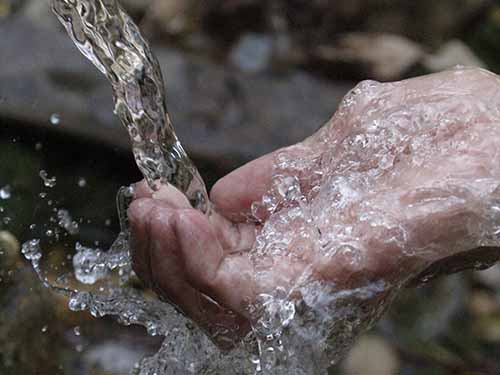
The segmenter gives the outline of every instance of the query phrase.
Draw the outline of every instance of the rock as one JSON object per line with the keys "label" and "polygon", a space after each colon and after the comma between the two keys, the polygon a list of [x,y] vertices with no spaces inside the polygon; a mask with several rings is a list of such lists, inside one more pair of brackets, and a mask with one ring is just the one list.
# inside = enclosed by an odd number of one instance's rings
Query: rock
{"label": "rock", "polygon": [[[262,74],[249,76],[226,66],[161,46],[154,47],[166,78],[167,100],[176,131],[188,151],[195,159],[202,160],[224,172],[262,154],[303,139],[312,133],[329,119],[342,97],[355,84],[350,82],[328,83],[296,70],[278,77]],[[113,108],[111,91],[107,82],[89,62],[80,54],[67,36],[61,32],[37,27],[31,22],[18,18],[0,24],[0,33],[10,37],[0,39],[0,67],[0,106],[0,119],[13,120],[20,126],[34,126],[117,147],[129,152],[128,136],[112,113]],[[55,127],[49,120],[54,113],[59,114],[60,124]]]}
{"label": "rock", "polygon": [[229,58],[230,62],[241,71],[247,73],[255,73],[262,72],[268,69],[270,64],[273,50],[273,39],[268,35],[250,33],[242,36],[230,53]]}
{"label": "rock", "polygon": [[334,46],[324,46],[317,49],[316,54],[319,58],[334,63],[340,63],[356,67],[360,75],[381,81],[389,81],[399,79],[422,59],[424,55],[422,48],[416,43],[404,37],[392,34],[364,33],[350,33],[342,36]]}
{"label": "rock", "polygon": [[432,72],[437,72],[451,68],[457,65],[486,68],[485,64],[480,60],[466,44],[459,40],[450,40],[434,54],[426,57],[423,62],[425,68]]}
{"label": "rock", "polygon": [[378,336],[371,335],[367,335],[360,338],[351,350],[342,365],[342,374],[348,375],[355,374],[395,374],[399,373],[399,360],[396,352],[385,340]]}

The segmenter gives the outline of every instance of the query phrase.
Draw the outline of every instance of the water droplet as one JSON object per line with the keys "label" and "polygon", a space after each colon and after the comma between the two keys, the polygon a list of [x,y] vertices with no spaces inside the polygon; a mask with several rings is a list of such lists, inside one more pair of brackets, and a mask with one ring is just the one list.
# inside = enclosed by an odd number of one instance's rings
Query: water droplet
{"label": "water droplet", "polygon": [[41,142],[37,142],[35,145],[35,149],[36,151],[40,151],[43,147],[43,144]]}
{"label": "water droplet", "polygon": [[22,254],[24,255],[27,260],[33,261],[37,261],[42,257],[40,245],[40,240],[38,239],[33,239],[24,243],[23,244],[21,250]]}
{"label": "water droplet", "polygon": [[60,114],[56,113],[53,113],[50,117],[50,121],[52,125],[59,125],[61,121]]}
{"label": "water droplet", "polygon": [[7,199],[11,198],[11,189],[10,185],[7,185],[0,189],[0,199],[6,200]]}
{"label": "water droplet", "polygon": [[58,223],[58,225],[69,233],[69,234],[74,235],[78,233],[79,231],[79,226],[77,222],[73,220],[68,211],[63,209],[61,209],[57,211]]}
{"label": "water droplet", "polygon": [[86,186],[87,184],[87,182],[85,178],[81,177],[82,178],[79,178],[78,182],[78,186],[82,188]]}
{"label": "water droplet", "polygon": [[73,258],[73,264],[75,272],[75,276],[77,280],[84,284],[93,284],[107,275],[107,270],[106,265],[100,259],[100,251],[85,247],[77,243],[76,248],[77,252]]}
{"label": "water droplet", "polygon": [[54,188],[52,187],[56,186],[56,177],[48,177],[48,173],[44,170],[40,170],[39,175],[40,177],[43,181],[45,187]]}
{"label": "water droplet", "polygon": [[73,329],[73,331],[75,335],[75,336],[79,336],[81,335],[81,331],[80,326],[75,326]]}
{"label": "water droplet", "polygon": [[42,333],[46,333],[48,330],[48,326],[46,325],[42,327],[41,330]]}

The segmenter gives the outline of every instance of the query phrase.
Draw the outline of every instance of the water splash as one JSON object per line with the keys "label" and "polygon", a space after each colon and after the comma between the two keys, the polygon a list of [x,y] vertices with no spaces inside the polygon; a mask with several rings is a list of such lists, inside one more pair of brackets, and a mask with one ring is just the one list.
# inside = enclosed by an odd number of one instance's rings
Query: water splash
{"label": "water splash", "polygon": [[[417,225],[404,227],[406,218],[397,218],[397,212],[412,213],[417,216],[424,210],[433,213],[462,201],[473,202],[474,210],[484,217],[494,218],[455,247],[464,248],[498,243],[499,214],[482,200],[465,200],[471,194],[487,196],[499,186],[500,177],[471,181],[465,171],[456,178],[466,190],[432,181],[417,187],[411,206],[393,212],[392,207],[406,198],[407,191],[388,187],[401,171],[397,165],[407,161],[414,171],[429,165],[438,151],[426,125],[439,123],[442,138],[447,139],[449,131],[447,124],[463,123],[464,116],[473,112],[455,114],[461,121],[454,121],[450,108],[467,109],[467,105],[458,105],[443,85],[442,109],[434,113],[409,102],[399,106],[391,104],[389,113],[380,113],[391,103],[394,86],[387,85],[384,93],[379,83],[367,81],[348,94],[332,122],[303,144],[299,153],[289,151],[278,154],[271,189],[252,209],[254,220],[261,225],[254,247],[247,252],[254,269],[256,286],[266,285],[281,264],[304,265],[303,259],[312,258],[287,287],[260,288],[256,297],[248,306],[251,329],[229,354],[219,351],[208,336],[170,305],[130,287],[129,280],[133,276],[129,252],[126,209],[133,196],[133,188],[123,188],[118,192],[117,203],[122,232],[109,251],[78,246],[73,261],[76,279],[89,290],[75,290],[68,287],[49,282],[40,267],[41,256],[40,241],[34,240],[23,245],[23,252],[43,282],[69,297],[69,308],[75,311],[88,310],[94,316],[114,315],[124,324],[140,324],[152,335],[166,336],[162,346],[155,356],[143,360],[133,372],[140,375],[183,374],[247,374],[286,375],[326,374],[328,367],[339,360],[359,333],[373,325],[388,306],[407,277],[416,271],[401,267],[405,274],[399,282],[365,274],[365,265],[374,244],[399,258],[411,257],[417,246],[407,246]],[[53,0],[54,10],[79,49],[112,83],[115,99],[115,111],[130,134],[137,163],[151,187],[156,190],[161,184],[171,183],[187,195],[194,207],[207,212],[209,204],[203,182],[176,137],[166,111],[163,82],[157,62],[135,25],[114,0]],[[322,263],[341,270],[333,280],[318,278]],[[440,244],[430,242],[418,247],[421,254],[434,251]],[[351,275],[361,275],[361,282],[349,284]],[[471,144],[451,140],[448,148]],[[481,123],[480,118],[466,123]]]}
{"label": "water splash", "polygon": [[[330,285],[311,282],[309,270],[304,270],[304,275],[289,292],[281,288],[261,294],[248,306],[252,328],[231,352],[221,352],[204,332],[170,305],[130,287],[128,283],[132,275],[128,238],[127,208],[134,195],[133,188],[125,187],[117,193],[117,208],[122,231],[110,250],[93,249],[78,244],[73,258],[74,274],[61,276],[54,282],[48,280],[40,266],[42,255],[39,239],[23,244],[23,252],[44,284],[69,298],[69,308],[74,311],[88,310],[94,316],[114,315],[123,325],[136,324],[144,326],[149,334],[166,336],[163,345],[155,356],[143,360],[133,372],[140,375],[211,374],[323,374],[351,343],[356,332],[373,321],[374,309],[360,310],[359,303],[385,292],[384,284],[372,284],[342,293]],[[210,209],[204,183],[176,137],[166,109],[163,79],[156,59],[136,26],[115,0],[52,0],[52,8],[78,48],[111,81],[115,102],[115,112],[129,132],[137,165],[152,188],[157,189],[163,184],[171,183],[186,195],[194,207],[206,212]],[[274,191],[265,195],[260,205],[255,205],[254,214],[258,216],[259,207],[275,217],[266,223],[250,256],[262,278],[270,271],[269,265],[259,263],[266,255],[284,252],[290,229],[301,220],[299,216],[310,218],[301,223],[308,226],[311,215],[297,178],[282,176],[278,167]],[[58,224],[71,233],[77,230],[67,212],[60,212]],[[56,179],[50,179],[44,170],[40,174],[46,186],[53,187]],[[84,287],[79,290],[69,287],[71,276]],[[277,166],[289,169],[294,164],[287,159]],[[279,207],[284,204],[296,207],[280,212]],[[297,299],[296,293],[305,297]]]}

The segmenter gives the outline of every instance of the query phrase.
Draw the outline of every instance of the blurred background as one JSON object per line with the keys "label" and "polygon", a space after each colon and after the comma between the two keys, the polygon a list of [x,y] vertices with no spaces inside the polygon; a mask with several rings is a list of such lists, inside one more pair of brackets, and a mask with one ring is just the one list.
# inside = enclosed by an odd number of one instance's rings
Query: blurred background
{"label": "blurred background", "polygon": [[[500,2],[489,0],[201,0],[120,0],[152,43],[166,78],[168,106],[179,136],[209,184],[234,168],[255,157],[308,136],[329,119],[343,95],[361,79],[396,80],[446,69],[458,64],[484,67],[500,73]],[[66,300],[43,289],[29,266],[20,254],[20,243],[33,238],[41,238],[49,271],[59,275],[69,265],[75,242],[106,249],[119,231],[114,201],[117,188],[140,179],[129,150],[128,137],[112,113],[111,90],[103,77],[79,54],[50,11],[47,0],[0,0],[0,374],[125,374],[142,355],[155,352],[160,340],[146,336],[140,328],[122,327],[110,319],[93,319],[89,314],[69,312]],[[438,280],[416,290],[407,290],[375,329],[361,338],[344,362],[331,370],[331,374],[374,375],[500,374],[500,267],[481,272],[470,272]],[[61,211],[68,213],[80,229],[70,234],[63,228]]]}

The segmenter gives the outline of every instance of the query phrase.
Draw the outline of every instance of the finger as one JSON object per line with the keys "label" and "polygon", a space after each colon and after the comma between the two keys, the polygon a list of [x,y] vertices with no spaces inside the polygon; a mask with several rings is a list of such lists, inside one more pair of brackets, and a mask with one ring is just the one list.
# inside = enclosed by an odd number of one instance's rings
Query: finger
{"label": "finger", "polygon": [[143,281],[146,285],[151,286],[151,274],[149,250],[149,243],[150,239],[148,231],[148,222],[150,217],[150,213],[155,206],[154,200],[147,198],[141,198],[133,201],[128,209],[128,216],[130,225],[131,245],[131,250],[132,264],[134,271]]}
{"label": "finger", "polygon": [[215,211],[214,210],[208,218],[217,239],[222,247],[223,251],[227,254],[247,251],[250,250],[255,242],[256,234],[256,225],[252,223],[233,223],[226,218]]}
{"label": "finger", "polygon": [[149,198],[151,198],[153,193],[146,181],[145,179],[133,184],[134,192],[134,199]]}
{"label": "finger", "polygon": [[145,180],[142,180],[134,185],[134,199],[147,198],[152,198],[169,204],[173,208],[187,208],[191,207],[190,203],[185,195],[172,185],[170,184],[161,185],[159,189],[155,191],[151,189]]}
{"label": "finger", "polygon": [[248,163],[232,172],[217,182],[212,189],[210,195],[211,200],[217,208],[218,212],[232,221],[245,221],[251,213],[251,206],[253,202],[259,201],[265,193],[269,190],[277,153],[273,152]]}
{"label": "finger", "polygon": [[242,316],[229,312],[210,299],[203,295],[189,284],[185,276],[184,266],[178,251],[178,243],[173,230],[173,220],[176,211],[165,205],[161,205],[150,199],[144,199],[136,202],[130,207],[130,213],[134,227],[134,234],[138,240],[135,241],[133,256],[136,271],[144,278],[146,278],[155,291],[204,328],[219,346],[228,348],[233,345],[235,340],[248,329],[248,324]]}
{"label": "finger", "polygon": [[[302,192],[306,194],[314,184],[313,171],[308,168],[289,168],[282,170],[283,166],[278,166],[278,160],[289,160],[291,165],[294,160],[308,160],[314,155],[311,147],[312,143],[309,139],[304,143],[299,143],[273,152],[248,163],[227,175],[217,182],[212,189],[210,196],[219,213],[234,222],[245,222],[252,214],[252,204],[261,202],[264,194],[276,194],[273,190],[273,177],[278,173],[284,173],[299,180]],[[268,213],[263,213],[258,215],[260,219],[264,220]]]}
{"label": "finger", "polygon": [[226,256],[223,249],[205,216],[194,210],[179,210],[176,219],[175,231],[180,244],[180,248],[183,255],[187,276],[191,284],[223,305],[243,315],[246,315],[245,306],[248,300],[253,300],[254,281],[253,276],[254,272],[247,254],[235,254]]}

